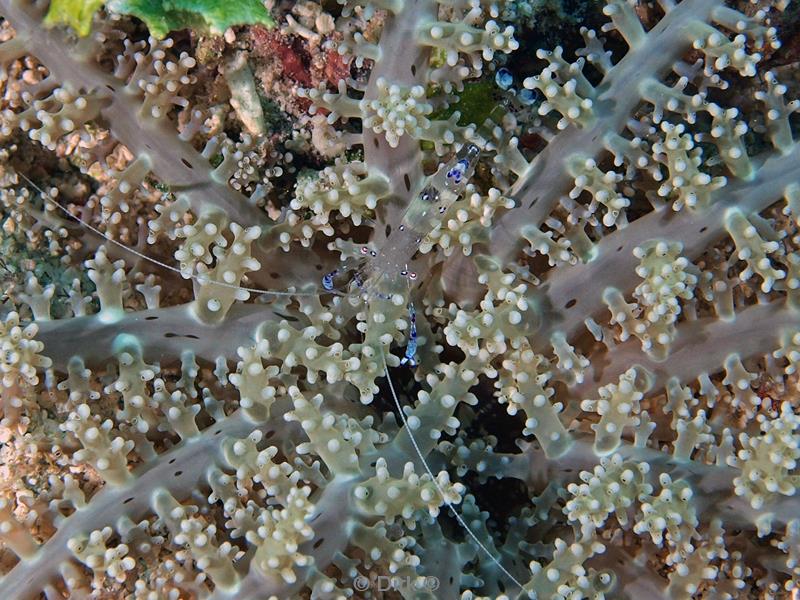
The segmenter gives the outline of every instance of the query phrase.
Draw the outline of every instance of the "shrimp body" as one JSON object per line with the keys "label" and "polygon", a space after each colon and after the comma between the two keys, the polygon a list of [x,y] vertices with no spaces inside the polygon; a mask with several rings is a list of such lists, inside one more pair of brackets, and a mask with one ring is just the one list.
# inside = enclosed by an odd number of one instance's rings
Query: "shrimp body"
{"label": "shrimp body", "polygon": [[[411,202],[404,213],[399,226],[389,234],[380,249],[376,250],[366,246],[361,248],[362,259],[358,262],[350,282],[352,291],[364,293],[368,299],[373,296],[388,300],[394,293],[402,293],[408,284],[408,280],[414,280],[417,276],[408,270],[408,264],[422,241],[440,222],[441,216],[460,197],[475,169],[480,153],[479,148],[473,144],[465,144],[452,160],[444,164],[428,178],[422,190]],[[353,269],[345,264],[354,259],[348,259],[344,265],[322,277],[323,289],[334,291],[334,278]]]}
{"label": "shrimp body", "polygon": [[466,144],[451,161],[441,166],[426,182],[422,190],[411,202],[403,215],[399,226],[391,232],[379,250],[369,252],[368,262],[359,271],[366,291],[385,298],[402,291],[408,279],[415,280],[415,275],[408,271],[408,263],[424,238],[440,223],[441,217],[452,204],[460,197],[475,169],[480,153],[479,148],[473,144]]}
{"label": "shrimp body", "polygon": [[420,193],[412,200],[402,218],[399,233],[406,229],[416,232],[420,238],[426,236],[439,224],[441,216],[462,194],[475,168],[480,151],[476,145],[468,144],[462,148],[453,160],[441,166],[428,180]]}

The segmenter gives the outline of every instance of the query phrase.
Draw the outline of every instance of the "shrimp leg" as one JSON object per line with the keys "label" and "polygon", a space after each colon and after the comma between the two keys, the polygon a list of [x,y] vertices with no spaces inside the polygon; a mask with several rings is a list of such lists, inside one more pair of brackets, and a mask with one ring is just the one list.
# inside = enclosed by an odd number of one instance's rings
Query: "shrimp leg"
{"label": "shrimp leg", "polygon": [[404,357],[401,359],[400,364],[403,365],[407,364],[412,368],[418,366],[417,353],[418,344],[417,340],[416,319],[416,314],[413,302],[408,305],[410,325],[409,339],[406,348]]}

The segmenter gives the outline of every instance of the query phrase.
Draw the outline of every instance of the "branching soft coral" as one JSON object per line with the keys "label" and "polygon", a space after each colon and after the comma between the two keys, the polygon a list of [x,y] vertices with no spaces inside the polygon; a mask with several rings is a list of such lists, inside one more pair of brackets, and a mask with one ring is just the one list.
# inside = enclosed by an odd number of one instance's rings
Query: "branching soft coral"
{"label": "branching soft coral", "polygon": [[[795,38],[788,1],[657,0],[579,3],[570,19],[561,3],[460,0],[357,0],[272,6],[279,30],[234,25],[266,20],[260,3],[224,8],[175,2],[128,10],[119,2],[67,18],[87,36],[78,38],[64,26],[58,3],[23,0],[0,0],[0,199],[4,296],[0,305],[1,435],[12,464],[35,464],[42,474],[4,472],[0,499],[1,597],[13,599],[120,596],[134,598],[350,598],[396,592],[413,598],[779,598],[798,589],[798,386],[800,257],[800,145],[796,144],[798,104],[794,54],[777,37]],[[546,6],[560,25],[549,34],[562,45],[547,49],[505,20],[536,25]],[[474,84],[492,106],[465,107]],[[143,15],[144,24],[113,11]]]}

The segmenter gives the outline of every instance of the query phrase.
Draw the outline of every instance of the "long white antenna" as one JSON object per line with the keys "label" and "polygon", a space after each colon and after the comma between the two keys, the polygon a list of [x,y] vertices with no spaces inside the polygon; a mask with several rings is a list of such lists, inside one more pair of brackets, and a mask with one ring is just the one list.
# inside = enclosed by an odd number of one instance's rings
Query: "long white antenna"
{"label": "long white antenna", "polygon": [[519,581],[502,565],[498,559],[480,540],[464,520],[453,504],[447,497],[433,473],[424,456],[413,434],[394,388],[393,383],[388,368],[385,355],[382,343],[379,347],[384,365],[384,373],[390,388],[391,394],[403,424],[416,453],[423,465],[425,470],[430,477],[441,497],[450,510],[457,521],[483,552],[495,563],[501,571],[511,579],[520,589],[524,589],[523,584]]}
{"label": "long white antenna", "polygon": [[[482,551],[487,556],[492,560],[503,573],[521,589],[525,589],[523,585],[502,565],[498,559],[480,540],[465,521],[454,505],[448,498],[429,466],[413,434],[394,388],[387,364],[383,346],[379,345],[384,366],[384,373],[387,379],[393,400],[416,453],[435,486],[443,501],[448,507],[457,521]],[[144,254],[112,238],[92,225],[70,212],[21,172],[16,173],[39,192],[44,200],[52,204],[69,217],[104,239],[141,259],[178,274],[184,276],[180,269]],[[200,281],[199,276],[192,274],[189,278],[204,284],[212,284],[231,289],[243,290],[253,293],[280,296],[302,296],[306,297],[317,296],[327,292],[298,292],[267,290],[234,285],[224,282],[209,280]]]}
{"label": "long white antenna", "polygon": [[[63,206],[51,198],[49,194],[44,191],[23,173],[16,172],[20,176],[42,195],[43,199],[56,207],[68,216],[107,241],[144,260],[168,270],[176,273],[182,277],[186,278],[180,269],[140,252],[112,238],[92,225],[70,212]],[[264,294],[278,296],[295,296],[312,297],[336,292],[323,291],[307,292],[277,291],[240,286],[220,281],[215,281],[192,274],[188,277],[202,285],[210,284],[226,288],[245,291],[257,294]]]}

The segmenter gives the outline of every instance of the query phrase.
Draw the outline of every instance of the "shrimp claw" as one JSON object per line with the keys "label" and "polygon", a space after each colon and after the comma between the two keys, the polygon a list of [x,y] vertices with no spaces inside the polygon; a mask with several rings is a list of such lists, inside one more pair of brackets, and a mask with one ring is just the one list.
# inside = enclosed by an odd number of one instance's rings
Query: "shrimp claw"
{"label": "shrimp claw", "polygon": [[400,364],[403,365],[407,364],[412,368],[418,365],[417,356],[416,358],[418,343],[417,344],[416,313],[413,303],[410,303],[408,307],[409,312],[410,328],[409,339],[406,348],[404,357],[401,359]]}
{"label": "shrimp claw", "polygon": [[337,268],[329,273],[323,276],[322,281],[322,285],[324,289],[328,291],[332,291],[334,287],[334,279],[339,272]]}

